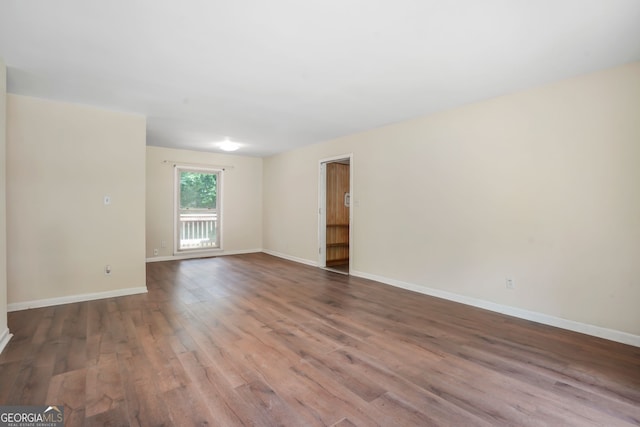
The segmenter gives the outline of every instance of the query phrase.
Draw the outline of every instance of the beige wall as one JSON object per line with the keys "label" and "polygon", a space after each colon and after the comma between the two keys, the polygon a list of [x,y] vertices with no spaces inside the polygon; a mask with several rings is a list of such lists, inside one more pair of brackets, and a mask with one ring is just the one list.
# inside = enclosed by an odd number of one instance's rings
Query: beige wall
{"label": "beige wall", "polygon": [[4,63],[0,58],[0,350],[1,352],[8,338],[7,315],[7,290],[6,251],[6,68]]}
{"label": "beige wall", "polygon": [[[640,62],[624,66],[414,120],[366,132],[267,158],[264,163],[264,249],[289,256],[317,262],[317,176],[319,159],[352,152],[354,184],[353,269],[361,273],[599,327],[640,336],[640,192],[638,188],[640,181]],[[514,278],[516,290],[506,290],[505,277]]]}
{"label": "beige wall", "polygon": [[[143,116],[114,112],[83,106],[8,94],[7,161],[8,302],[22,308],[28,301],[63,299],[79,295],[99,293],[116,294],[145,289],[144,237],[145,229],[145,144],[146,122]],[[112,276],[106,276],[103,270],[108,263],[112,268]],[[112,202],[108,207],[103,204],[104,195],[110,195]]]}
{"label": "beige wall", "polygon": [[[230,166],[223,172],[222,203],[222,235],[223,251],[219,254],[255,251],[261,251],[262,244],[262,159],[258,158],[153,147],[146,147],[146,168],[147,189],[146,194],[146,257],[151,260],[155,257],[152,250],[158,249],[158,260],[173,256],[174,219],[174,171],[172,165],[176,163],[181,164],[211,166]],[[166,247],[162,247],[162,241],[166,241]]]}

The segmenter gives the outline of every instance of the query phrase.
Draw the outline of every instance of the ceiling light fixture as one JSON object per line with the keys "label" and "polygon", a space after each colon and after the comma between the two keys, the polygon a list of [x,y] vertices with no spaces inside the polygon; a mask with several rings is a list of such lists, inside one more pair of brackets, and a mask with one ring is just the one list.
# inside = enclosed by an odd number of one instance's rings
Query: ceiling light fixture
{"label": "ceiling light fixture", "polygon": [[217,144],[218,147],[224,151],[226,151],[230,152],[238,150],[240,148],[240,144],[231,141],[227,138],[226,140]]}

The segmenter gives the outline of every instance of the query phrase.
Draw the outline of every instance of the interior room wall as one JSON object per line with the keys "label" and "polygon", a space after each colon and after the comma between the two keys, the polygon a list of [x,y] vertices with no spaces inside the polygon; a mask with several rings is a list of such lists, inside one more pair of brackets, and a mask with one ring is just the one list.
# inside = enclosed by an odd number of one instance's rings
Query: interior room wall
{"label": "interior room wall", "polygon": [[10,337],[7,320],[7,294],[6,249],[6,66],[0,58],[0,353],[6,345]]}
{"label": "interior room wall", "polygon": [[[225,166],[222,179],[222,227],[223,251],[212,252],[216,254],[225,254],[262,251],[262,158],[172,149],[151,146],[146,148],[146,179],[147,183],[146,196],[146,256],[149,261],[169,259],[173,258],[174,220],[174,164],[218,167]],[[154,255],[154,249],[158,249],[158,255]]]}
{"label": "interior room wall", "polygon": [[[146,291],[144,247],[145,236],[145,157],[146,120],[143,116],[99,109],[86,106],[7,94],[7,198],[8,300],[9,310]],[[106,264],[111,266],[111,275],[105,275]],[[110,204],[105,206],[104,197],[110,196]]]}
{"label": "interior room wall", "polygon": [[[483,301],[489,306],[506,307],[621,333],[640,344],[640,263],[640,167],[640,62],[469,105],[464,107],[330,141],[264,159],[264,251],[314,264],[317,260],[318,160],[353,152],[353,249],[352,268],[356,274],[431,293],[455,296],[460,300]],[[512,279],[516,288],[506,289],[506,279]]]}

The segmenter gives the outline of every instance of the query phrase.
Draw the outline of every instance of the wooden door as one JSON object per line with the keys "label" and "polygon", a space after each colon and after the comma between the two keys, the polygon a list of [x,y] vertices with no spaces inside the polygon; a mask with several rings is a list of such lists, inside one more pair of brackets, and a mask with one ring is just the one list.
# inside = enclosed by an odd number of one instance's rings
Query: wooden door
{"label": "wooden door", "polygon": [[349,164],[336,163],[327,163],[326,168],[326,267],[348,265],[349,261],[349,208],[345,202],[348,197],[350,189],[349,177],[350,175],[350,168]]}

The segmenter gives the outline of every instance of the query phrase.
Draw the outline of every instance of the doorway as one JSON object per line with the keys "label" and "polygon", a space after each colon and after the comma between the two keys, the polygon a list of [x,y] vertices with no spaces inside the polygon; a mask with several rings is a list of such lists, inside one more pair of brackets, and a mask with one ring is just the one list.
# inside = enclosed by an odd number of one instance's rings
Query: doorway
{"label": "doorway", "polygon": [[352,155],[322,160],[320,166],[319,236],[320,246],[319,250],[320,258],[319,267],[342,274],[349,274],[351,257],[351,216],[352,194],[352,181],[351,177]]}
{"label": "doorway", "polygon": [[175,234],[174,255],[189,251],[198,251],[216,249],[221,249],[221,214],[220,216],[222,170],[189,167],[175,166]]}

